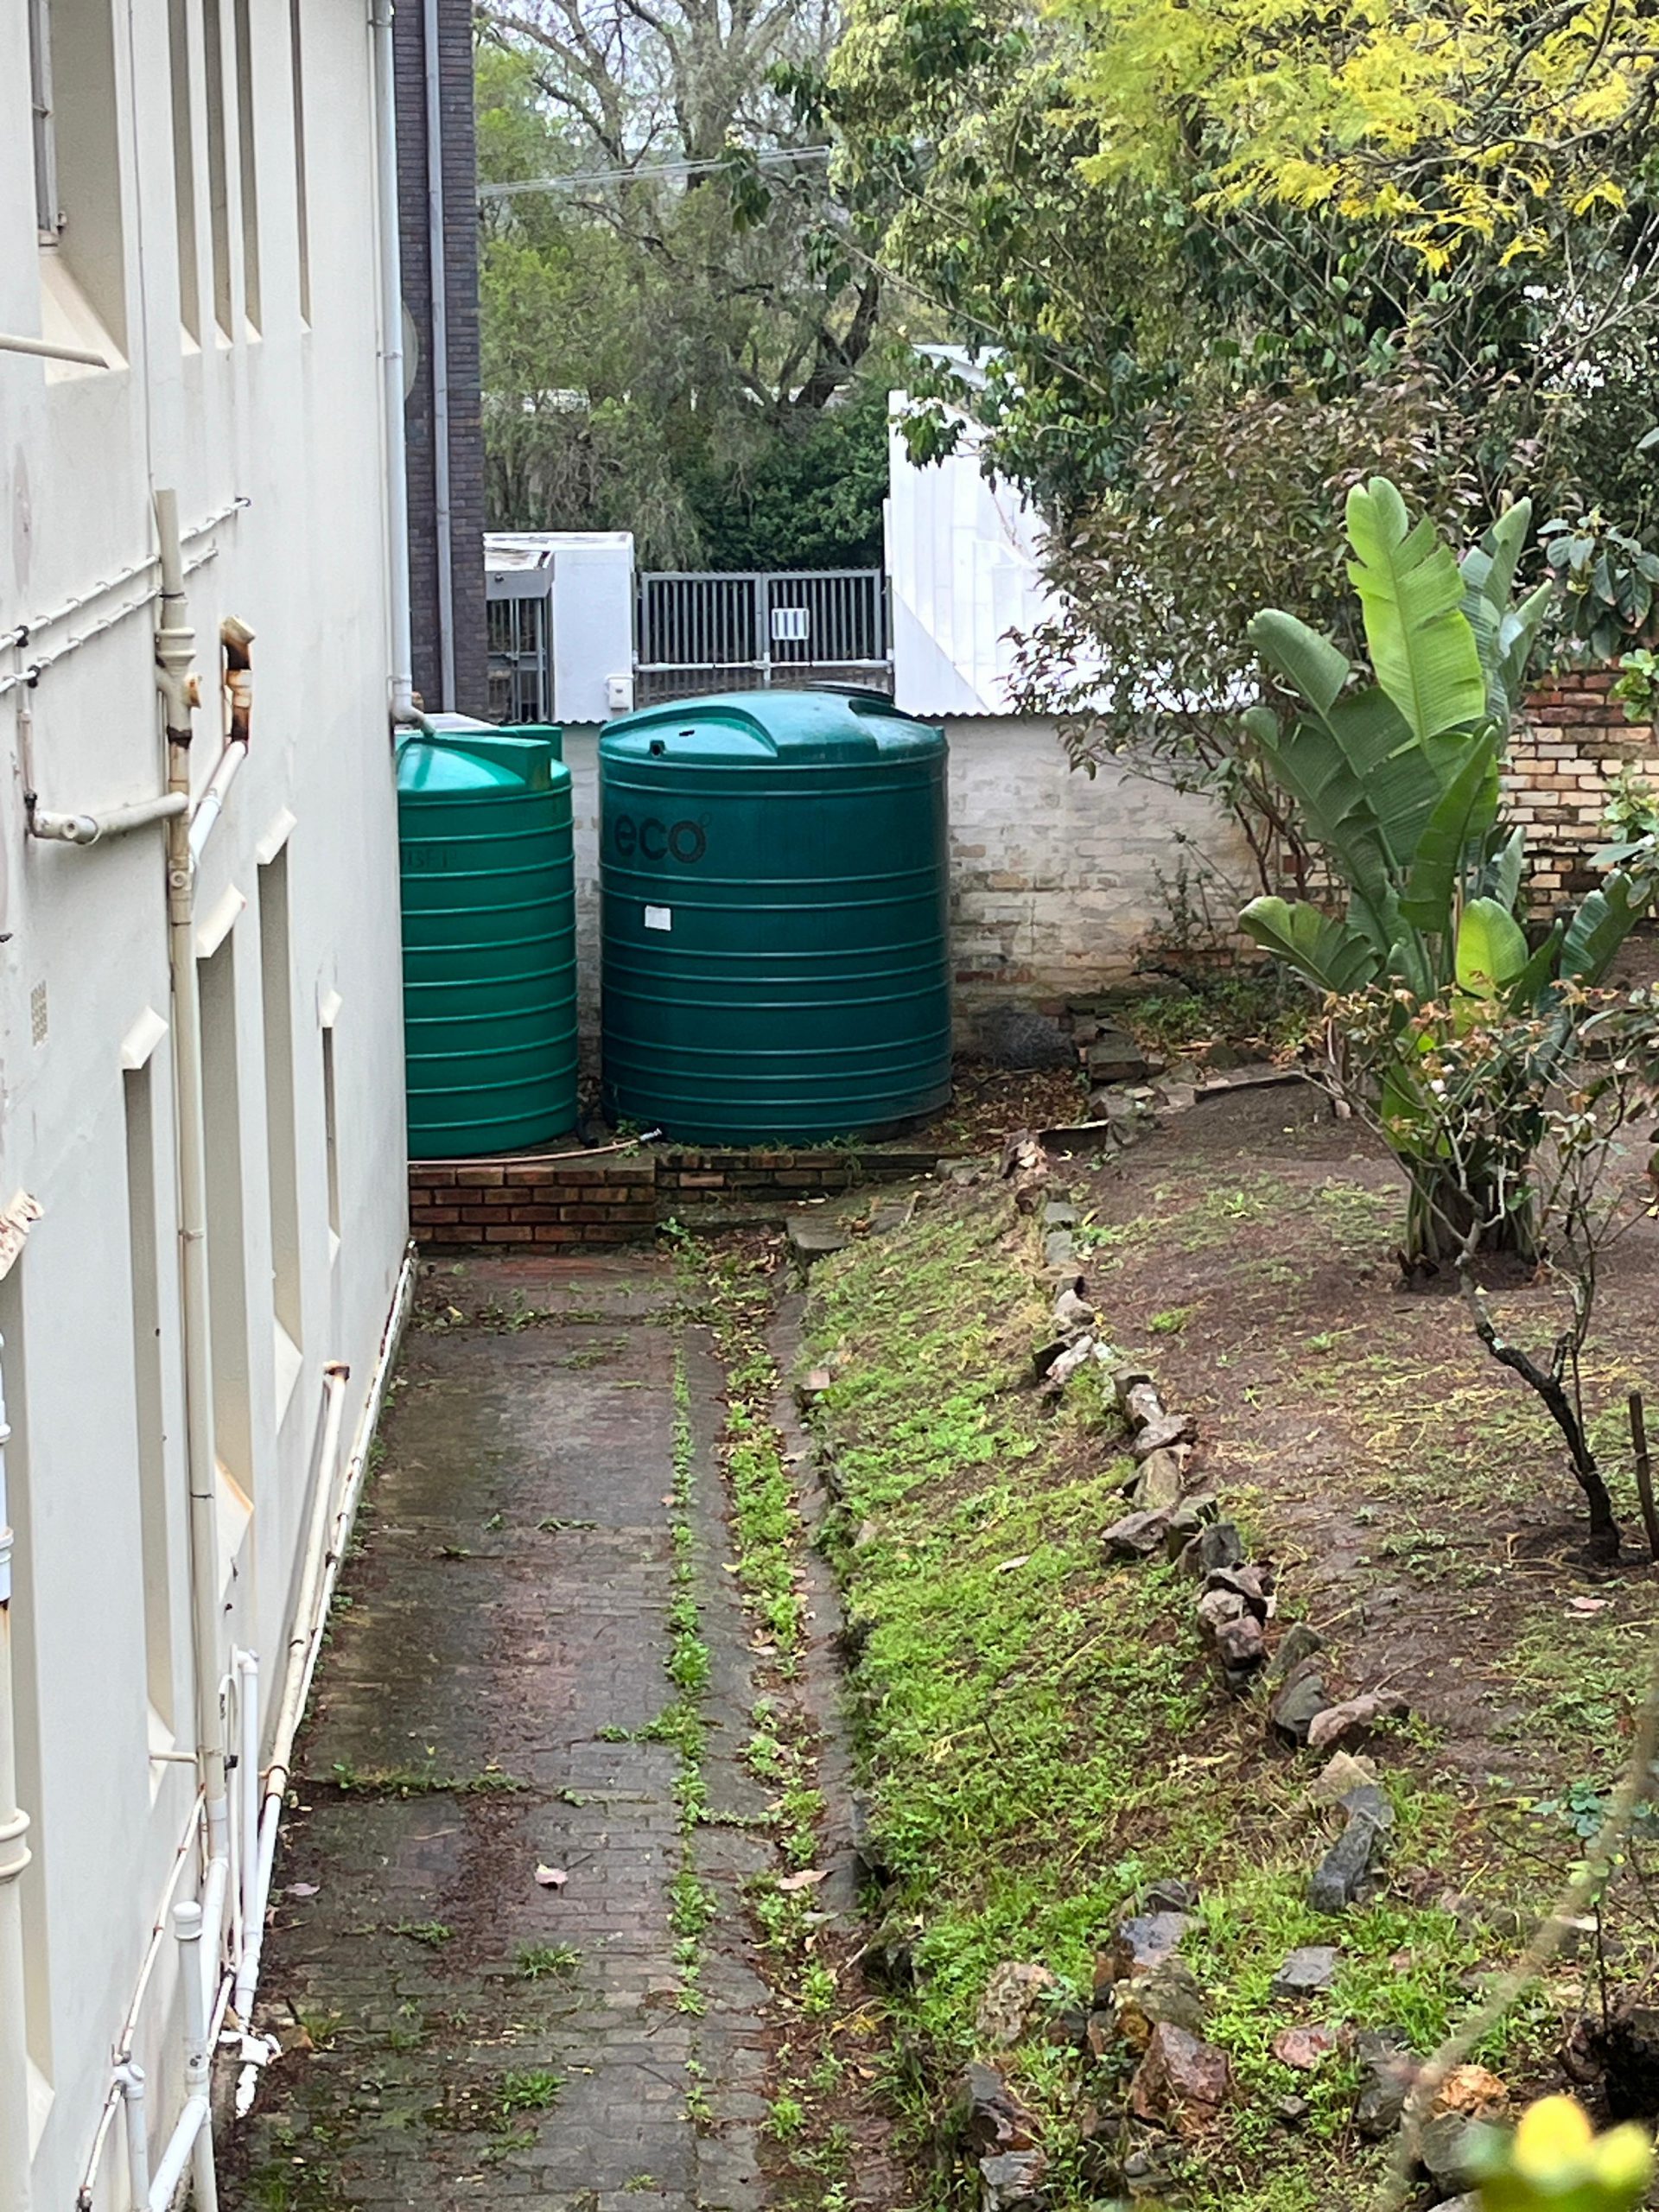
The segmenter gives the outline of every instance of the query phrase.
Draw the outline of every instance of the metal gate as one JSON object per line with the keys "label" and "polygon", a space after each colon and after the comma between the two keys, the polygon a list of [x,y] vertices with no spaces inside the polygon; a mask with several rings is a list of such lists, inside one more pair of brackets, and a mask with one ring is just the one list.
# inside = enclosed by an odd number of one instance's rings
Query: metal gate
{"label": "metal gate", "polygon": [[543,724],[552,720],[551,646],[553,571],[548,566],[534,568],[517,567],[486,569],[488,719],[499,722]]}
{"label": "metal gate", "polygon": [[637,580],[635,669],[639,704],[718,690],[800,687],[819,681],[855,682],[891,692],[892,679],[886,578],[881,569],[782,572],[642,572]]}

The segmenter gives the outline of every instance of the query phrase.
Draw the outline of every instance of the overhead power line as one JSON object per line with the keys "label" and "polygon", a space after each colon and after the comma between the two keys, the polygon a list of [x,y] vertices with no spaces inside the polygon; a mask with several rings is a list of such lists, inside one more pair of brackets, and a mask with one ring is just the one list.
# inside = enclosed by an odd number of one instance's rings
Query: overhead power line
{"label": "overhead power line", "polygon": [[480,200],[510,197],[527,194],[567,191],[656,178],[684,178],[737,166],[771,167],[828,159],[831,148],[825,146],[771,149],[747,154],[738,149],[719,157],[647,163],[600,171],[567,173],[547,177],[493,183],[480,182],[477,188]]}

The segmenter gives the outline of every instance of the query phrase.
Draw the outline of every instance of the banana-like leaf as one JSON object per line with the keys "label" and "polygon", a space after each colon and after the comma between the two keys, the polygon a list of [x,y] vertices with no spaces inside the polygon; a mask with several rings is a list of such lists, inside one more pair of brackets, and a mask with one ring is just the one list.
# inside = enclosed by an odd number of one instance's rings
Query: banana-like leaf
{"label": "banana-like leaf", "polygon": [[1386,966],[1388,973],[1405,986],[1421,1001],[1437,996],[1440,982],[1430,960],[1427,945],[1422,936],[1413,930],[1398,935],[1391,945]]}
{"label": "banana-like leaf", "polygon": [[1251,719],[1249,726],[1268,766],[1297,803],[1313,839],[1327,854],[1349,887],[1355,908],[1380,954],[1385,950],[1391,936],[1382,917],[1393,893],[1390,847],[1342,747],[1325,721],[1305,717],[1284,733],[1269,715]]}
{"label": "banana-like leaf", "polygon": [[1287,960],[1325,991],[1348,994],[1374,979],[1381,963],[1376,949],[1360,931],[1304,901],[1290,902],[1275,896],[1255,898],[1239,918],[1245,931],[1266,950]]}
{"label": "banana-like leaf", "polygon": [[1468,757],[1436,804],[1417,843],[1407,889],[1400,902],[1402,916],[1417,928],[1433,934],[1448,935],[1452,926],[1454,894],[1460,884],[1471,846],[1485,838],[1496,817],[1499,794],[1496,738],[1470,747]]}
{"label": "banana-like leaf", "polygon": [[1529,956],[1524,933],[1508,911],[1491,899],[1474,899],[1465,906],[1458,927],[1456,947],[1456,980],[1461,990],[1472,996],[1489,998],[1509,991],[1526,968]]}
{"label": "banana-like leaf", "polygon": [[1518,825],[1488,855],[1479,886],[1480,894],[1494,899],[1508,911],[1513,913],[1519,892],[1526,849],[1526,830],[1524,825]]}
{"label": "banana-like leaf", "polygon": [[1560,957],[1560,975],[1592,987],[1599,982],[1627,935],[1651,903],[1652,891],[1639,887],[1622,871],[1616,871],[1584,899],[1567,928]]}
{"label": "banana-like leaf", "polygon": [[1482,721],[1487,711],[1487,688],[1474,632],[1462,608],[1464,588],[1455,559],[1426,518],[1412,528],[1401,493],[1387,479],[1377,477],[1350,492],[1346,510],[1348,534],[1356,557],[1349,565],[1349,575],[1359,596],[1372,666],[1380,684],[1421,742]]}
{"label": "banana-like leaf", "polygon": [[1294,615],[1271,609],[1258,613],[1248,625],[1247,634],[1266,662],[1296,688],[1316,711],[1323,715],[1332,705],[1352,672],[1351,664],[1337,647]]}
{"label": "banana-like leaf", "polygon": [[1523,1013],[1536,1009],[1555,979],[1557,957],[1565,935],[1563,924],[1558,919],[1538,947],[1531,955],[1508,993],[1508,1002],[1512,1010]]}
{"label": "banana-like leaf", "polygon": [[1497,670],[1503,709],[1506,715],[1512,714],[1524,690],[1535,639],[1554,598],[1554,586],[1547,581],[1504,615],[1499,632],[1500,657]]}
{"label": "banana-like leaf", "polygon": [[1478,547],[1470,549],[1459,564],[1466,588],[1481,594],[1500,615],[1512,592],[1515,574],[1529,527],[1532,507],[1530,499],[1522,499],[1514,503],[1486,531]]}
{"label": "banana-like leaf", "polygon": [[1343,697],[1325,718],[1357,778],[1384,841],[1394,880],[1403,880],[1429,817],[1446,786],[1460,767],[1471,737],[1467,731],[1420,745],[1387,694],[1374,686]]}

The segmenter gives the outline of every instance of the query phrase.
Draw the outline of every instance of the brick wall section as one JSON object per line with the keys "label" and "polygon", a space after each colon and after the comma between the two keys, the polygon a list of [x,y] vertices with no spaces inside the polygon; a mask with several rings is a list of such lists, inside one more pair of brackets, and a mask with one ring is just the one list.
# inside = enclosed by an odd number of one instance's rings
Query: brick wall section
{"label": "brick wall section", "polygon": [[679,1211],[726,1198],[753,1203],[770,1193],[783,1206],[866,1184],[907,1178],[935,1169],[940,1156],[937,1149],[887,1149],[861,1154],[847,1147],[806,1149],[666,1147],[651,1155],[496,1163],[414,1163],[410,1167],[410,1223],[416,1241],[427,1247],[531,1246],[594,1247],[645,1240]]}
{"label": "brick wall section", "polygon": [[1607,801],[1623,770],[1630,769],[1649,780],[1659,782],[1659,735],[1651,726],[1627,722],[1620,702],[1610,696],[1613,671],[1567,672],[1539,688],[1529,703],[1527,723],[1512,739],[1506,784],[1510,815],[1528,828],[1534,906],[1543,910],[1575,899],[1601,880],[1589,857],[1609,840],[1604,820]]}
{"label": "brick wall section", "polygon": [[[484,470],[481,425],[472,0],[438,0],[440,100],[442,111],[449,377],[451,511],[450,569],[454,595],[457,711],[483,716],[488,702],[483,563]],[[433,413],[431,289],[429,250],[424,22],[420,4],[398,5],[393,22],[403,296],[415,335],[405,423],[409,485],[410,583],[415,685],[430,711],[441,707],[438,582]]]}

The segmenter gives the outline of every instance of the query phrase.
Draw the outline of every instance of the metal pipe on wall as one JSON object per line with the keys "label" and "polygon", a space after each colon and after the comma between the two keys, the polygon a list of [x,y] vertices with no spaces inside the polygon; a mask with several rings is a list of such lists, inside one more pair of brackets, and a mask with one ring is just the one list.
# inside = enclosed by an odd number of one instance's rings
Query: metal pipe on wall
{"label": "metal pipe on wall", "polygon": [[430,368],[433,397],[435,562],[438,601],[441,706],[444,712],[455,711],[455,675],[446,218],[443,157],[444,144],[440,64],[440,0],[423,0],[423,46],[428,217],[428,250],[431,316]]}
{"label": "metal pipe on wall", "polygon": [[[226,1746],[220,1700],[222,1606],[219,1585],[218,1493],[210,1327],[201,1022],[194,931],[194,876],[188,815],[181,811],[168,823],[168,920],[173,1023],[189,1536],[189,1572],[197,1756],[208,1837],[209,1948],[216,1959],[219,1933],[213,1905],[222,1905],[230,1860]],[[162,575],[156,647],[157,680],[164,704],[169,791],[189,798],[193,715],[200,700],[194,668],[194,635],[188,619],[175,494],[162,489],[155,496]]]}
{"label": "metal pipe on wall", "polygon": [[429,727],[415,702],[413,691],[404,351],[396,117],[396,87],[391,0],[371,0],[370,20],[373,44],[383,400],[391,648],[391,713],[393,722]]}

